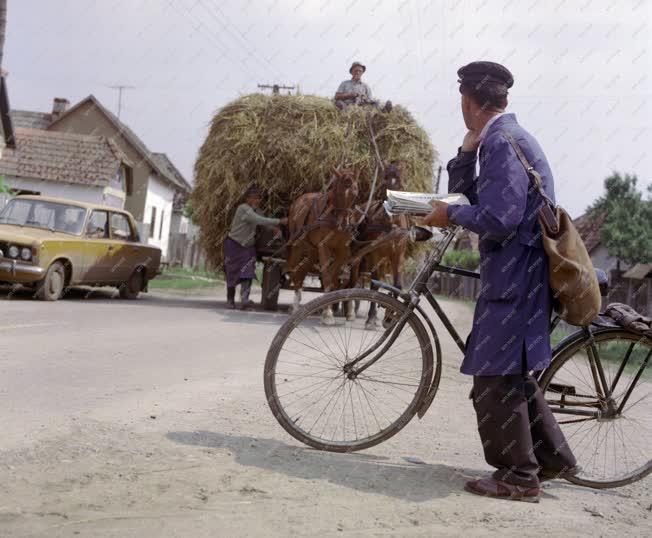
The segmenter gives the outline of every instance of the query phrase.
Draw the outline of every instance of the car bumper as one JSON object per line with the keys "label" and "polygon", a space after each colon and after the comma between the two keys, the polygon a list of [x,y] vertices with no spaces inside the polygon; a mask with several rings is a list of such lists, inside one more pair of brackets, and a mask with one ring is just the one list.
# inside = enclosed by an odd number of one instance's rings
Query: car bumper
{"label": "car bumper", "polygon": [[8,260],[4,259],[0,261],[0,282],[21,283],[28,283],[40,281],[45,277],[45,270],[40,267],[23,263],[17,260]]}

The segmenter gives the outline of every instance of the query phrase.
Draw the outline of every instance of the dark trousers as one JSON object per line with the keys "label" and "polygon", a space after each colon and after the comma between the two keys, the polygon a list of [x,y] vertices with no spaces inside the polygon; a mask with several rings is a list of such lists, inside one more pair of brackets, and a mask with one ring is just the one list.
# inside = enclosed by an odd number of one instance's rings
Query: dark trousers
{"label": "dark trousers", "polygon": [[[240,279],[238,283],[240,284],[241,288],[240,292],[242,304],[248,303],[252,283],[252,279]],[[232,286],[227,286],[227,302],[232,303],[235,301],[236,285]]]}
{"label": "dark trousers", "polygon": [[477,414],[478,428],[487,463],[497,468],[493,475],[497,479],[509,483],[529,487],[539,486],[538,469],[557,472],[562,472],[576,465],[576,461],[556,420],[544,398],[535,378],[526,374],[498,376],[473,376],[473,403]]}

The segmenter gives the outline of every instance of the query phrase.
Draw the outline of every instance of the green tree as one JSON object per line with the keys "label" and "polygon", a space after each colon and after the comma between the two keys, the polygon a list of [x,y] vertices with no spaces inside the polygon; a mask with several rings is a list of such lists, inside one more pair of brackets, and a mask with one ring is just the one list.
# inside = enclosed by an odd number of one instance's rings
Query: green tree
{"label": "green tree", "polygon": [[615,173],[605,179],[605,193],[594,202],[589,208],[589,213],[596,217],[606,214],[604,222],[601,228],[601,240],[610,255],[618,259],[618,269],[620,269],[620,262],[623,261],[631,265],[638,263],[652,263],[652,188],[648,187],[646,198],[637,187],[637,176],[633,175]]}
{"label": "green tree", "polygon": [[4,180],[4,176],[0,175],[0,194],[11,194],[12,190],[5,184]]}

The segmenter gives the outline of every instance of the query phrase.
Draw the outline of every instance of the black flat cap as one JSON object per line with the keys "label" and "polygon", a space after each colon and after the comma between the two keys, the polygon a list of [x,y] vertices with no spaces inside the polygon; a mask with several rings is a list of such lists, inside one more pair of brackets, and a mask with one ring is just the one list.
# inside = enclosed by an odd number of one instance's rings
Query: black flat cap
{"label": "black flat cap", "polygon": [[255,186],[250,186],[245,193],[245,198],[252,198],[256,197],[258,198],[262,198],[262,192],[259,188]]}
{"label": "black flat cap", "polygon": [[483,61],[477,61],[468,64],[458,69],[457,73],[459,78],[458,82],[467,85],[475,85],[489,83],[504,85],[507,89],[512,87],[514,80],[510,71],[505,67],[495,62]]}

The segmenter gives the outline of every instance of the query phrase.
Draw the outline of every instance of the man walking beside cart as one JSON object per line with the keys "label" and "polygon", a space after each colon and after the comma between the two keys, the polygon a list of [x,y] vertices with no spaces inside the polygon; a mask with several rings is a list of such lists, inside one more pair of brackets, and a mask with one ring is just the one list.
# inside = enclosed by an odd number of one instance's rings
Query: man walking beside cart
{"label": "man walking beside cart", "polygon": [[236,307],[235,302],[236,285],[240,284],[241,309],[250,309],[254,304],[249,298],[252,281],[255,277],[255,265],[256,261],[255,238],[257,226],[272,226],[287,225],[287,218],[269,218],[262,215],[257,212],[262,196],[261,191],[253,185],[245,192],[245,201],[238,206],[232,221],[230,230],[224,243],[224,267],[227,283],[227,306],[233,309]]}
{"label": "man walking beside cart", "polygon": [[[461,372],[473,376],[473,400],[486,461],[497,469],[491,477],[468,482],[464,489],[477,495],[537,502],[541,480],[578,473],[576,461],[536,381],[528,372],[542,370],[549,365],[551,357],[549,328],[552,300],[548,279],[548,260],[544,251],[537,215],[543,201],[537,190],[529,188],[528,174],[517,153],[518,148],[541,176],[546,194],[554,201],[553,178],[545,156],[536,139],[519,125],[514,114],[505,113],[508,90],[513,84],[513,76],[504,66],[490,62],[473,62],[458,70],[463,118],[468,130],[456,157],[448,163],[449,192],[461,192],[469,198],[471,205],[462,206],[433,201],[434,210],[423,221],[439,228],[456,223],[480,235],[481,294],[476,304],[473,327],[468,339]],[[480,175],[475,174],[479,148]]]}

